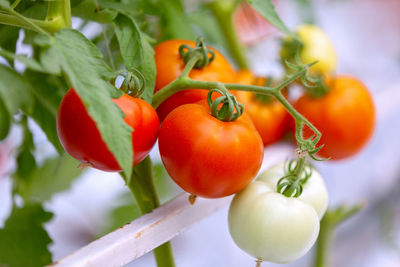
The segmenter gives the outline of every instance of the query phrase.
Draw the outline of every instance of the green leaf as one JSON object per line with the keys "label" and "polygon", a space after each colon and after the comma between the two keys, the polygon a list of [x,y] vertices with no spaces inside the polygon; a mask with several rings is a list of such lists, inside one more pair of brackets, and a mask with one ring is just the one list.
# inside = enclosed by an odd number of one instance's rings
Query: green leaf
{"label": "green leaf", "polygon": [[[15,54],[17,41],[19,37],[19,28],[15,27],[5,26],[7,25],[1,25],[0,28],[0,47],[4,48],[4,49],[13,52]],[[10,66],[13,66],[13,60],[8,59]],[[0,49],[1,52],[1,48]]]}
{"label": "green leaf", "polygon": [[28,204],[22,208],[14,206],[10,216],[5,223],[4,227],[0,231],[0,266],[17,267],[37,267],[44,266],[52,262],[52,256],[47,246],[53,242],[42,225],[47,222],[52,218],[53,214],[44,210],[40,204]]}
{"label": "green leaf", "polygon": [[248,0],[249,3],[267,20],[281,31],[286,34],[291,36],[295,38],[295,34],[289,30],[282,20],[281,19],[276,11],[274,6],[271,1],[272,0]]}
{"label": "green leaf", "polygon": [[1,97],[0,98],[0,141],[6,138],[9,132],[11,125],[11,116],[8,111],[8,110],[3,101]]}
{"label": "green leaf", "polygon": [[43,104],[42,99],[38,98],[39,97],[34,97],[33,111],[30,114],[30,115],[40,127],[46,135],[47,138],[52,144],[60,155],[64,150],[59,140],[56,127],[56,115],[49,109]]}
{"label": "green leaf", "polygon": [[191,13],[190,18],[190,22],[195,25],[200,31],[199,36],[205,36],[207,45],[211,45],[221,51],[228,46],[226,39],[225,39],[220,26],[219,26],[217,21],[213,15],[209,11],[205,9],[200,9],[195,12]]}
{"label": "green leaf", "polygon": [[11,115],[15,114],[19,109],[24,108],[29,108],[32,102],[32,98],[29,84],[28,84],[20,74],[13,70],[3,65],[0,65],[0,96],[3,100],[6,107]]}
{"label": "green leaf", "polygon": [[26,55],[18,55],[8,51],[4,50],[0,48],[0,55],[9,60],[15,60],[19,61],[25,65],[28,68],[35,71],[41,72],[45,72],[52,73],[56,74],[53,69],[47,69],[45,68],[39,63],[35,60],[27,57]]}
{"label": "green leaf", "polygon": [[57,50],[52,47],[51,48],[42,50],[40,56],[40,61],[43,67],[44,72],[52,74],[56,74],[56,75],[61,73],[59,62],[57,62]]}
{"label": "green leaf", "polygon": [[131,133],[133,129],[125,123],[123,119],[124,114],[110,98],[121,96],[121,92],[114,87],[108,82],[114,75],[112,71],[103,60],[100,51],[87,39],[79,31],[68,29],[62,29],[46,42],[42,39],[40,42],[42,46],[51,45],[57,52],[58,61],[69,79],[69,82],[79,95],[89,114],[95,122],[104,141],[117,160],[126,175],[130,177],[132,170],[133,154]]}
{"label": "green leaf", "polygon": [[82,171],[78,168],[79,162],[68,155],[64,154],[62,156],[46,160],[41,167],[34,170],[29,176],[21,177],[17,177],[17,184],[16,191],[26,202],[42,202],[50,200],[54,194],[68,189],[75,179],[82,174]]}
{"label": "green leaf", "polygon": [[48,1],[21,1],[16,8],[16,11],[20,13],[26,17],[31,18],[42,20],[45,19],[47,13],[48,5]]}
{"label": "green leaf", "polygon": [[20,124],[24,132],[23,141],[19,148],[18,154],[16,159],[17,163],[17,167],[13,175],[13,178],[18,179],[24,178],[26,177],[30,177],[37,167],[36,165],[36,161],[34,157],[32,152],[34,149],[33,137],[28,127],[27,122],[27,117],[23,116]]}
{"label": "green leaf", "polygon": [[8,1],[4,0],[0,0],[0,7],[5,8],[9,8],[9,6],[10,6]]}
{"label": "green leaf", "polygon": [[121,54],[126,68],[128,69],[133,67],[140,71],[144,75],[146,83],[146,88],[142,96],[147,102],[151,103],[155,82],[156,70],[154,58],[154,51],[148,40],[144,34],[143,35],[133,18],[120,14],[114,21],[115,31],[120,47]]}
{"label": "green leaf", "polygon": [[161,39],[165,40],[166,39],[180,39],[195,40],[196,37],[191,26],[189,22],[190,22],[185,12],[184,12],[180,1],[168,1],[162,0],[158,2],[161,10],[161,24],[163,27],[163,35]]}
{"label": "green leaf", "polygon": [[114,10],[107,8],[102,8],[101,3],[101,1],[97,1],[99,2],[100,15],[98,12],[98,9],[96,3],[97,0],[86,0],[82,1],[79,1],[79,3],[76,3],[72,2],[72,7],[71,11],[73,16],[81,17],[82,18],[86,20],[90,20],[95,21],[102,23],[111,23],[118,13]]}
{"label": "green leaf", "polygon": [[27,70],[24,74],[25,78],[29,80],[34,97],[34,102],[31,111],[27,114],[33,118],[44,132],[49,140],[60,154],[64,151],[59,140],[56,128],[56,119],[58,107],[61,100],[63,92],[61,92],[58,78],[50,75],[39,73]]}
{"label": "green leaf", "polygon": [[[111,10],[114,12],[115,16],[113,19],[120,13],[132,15],[137,15],[146,13],[147,14],[155,16],[158,16],[159,12],[159,8],[155,2],[155,0],[149,0],[121,1],[117,1],[102,0],[98,1],[100,9]],[[101,11],[102,16],[104,11]],[[89,2],[90,0],[84,0]],[[91,0],[93,2],[96,0]]]}
{"label": "green leaf", "polygon": [[60,79],[52,75],[35,72],[29,70],[25,70],[24,75],[25,79],[30,83],[32,92],[45,107],[56,117],[58,108],[58,107],[65,92],[66,91],[59,87],[67,86],[60,81]]}

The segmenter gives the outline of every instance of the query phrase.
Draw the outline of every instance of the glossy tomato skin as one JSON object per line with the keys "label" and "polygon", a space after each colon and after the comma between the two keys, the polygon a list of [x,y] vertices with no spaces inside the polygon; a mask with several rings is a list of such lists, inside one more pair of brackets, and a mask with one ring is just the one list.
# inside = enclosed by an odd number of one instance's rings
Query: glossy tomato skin
{"label": "glossy tomato skin", "polygon": [[[191,47],[195,47],[196,43],[192,41],[175,39],[171,39],[159,44],[154,48],[155,52],[155,60],[157,72],[154,92],[156,93],[179,76],[184,68],[185,64],[179,53],[179,48],[182,44],[186,44]],[[201,69],[193,69],[190,73],[189,77],[193,79],[205,81],[234,82],[235,78],[235,72],[230,64],[220,52],[212,48],[208,47],[208,49],[212,49],[215,54],[214,60],[207,66]],[[157,108],[157,112],[162,122],[168,113],[178,106],[185,104],[198,102],[199,100],[206,99],[208,91],[200,89],[191,89],[178,92],[166,100]]]}
{"label": "glossy tomato skin", "polygon": [[305,255],[311,248],[315,242],[318,236],[320,226],[318,216],[314,208],[301,200],[297,198],[287,197],[277,192],[266,183],[262,181],[257,180],[235,195],[230,206],[228,216],[229,230],[233,240],[243,250],[254,257],[261,260],[278,263],[288,263],[296,260]]}
{"label": "glossy tomato skin", "polygon": [[223,122],[210,115],[210,109],[204,100],[197,103],[182,105],[171,112],[161,125],[159,136],[159,148],[162,161],[171,178],[184,190],[192,194],[209,198],[216,198],[231,195],[243,189],[256,175],[262,163],[263,155],[263,145],[260,137],[249,118],[244,114],[232,122]]}
{"label": "glossy tomato skin", "polygon": [[[290,116],[289,114],[280,102],[273,100],[267,103],[257,99],[254,93],[242,91],[236,91],[235,94],[239,102],[243,104],[247,113],[253,122],[263,141],[264,146],[266,146],[276,142],[283,138],[287,130],[287,127]],[[237,72],[237,83],[252,85],[258,85],[262,86],[265,85],[266,79],[260,79],[254,76],[253,73],[248,70],[241,70]]]}
{"label": "glossy tomato skin", "polygon": [[[346,75],[341,75],[334,78],[327,80],[326,83],[330,89],[327,94],[320,98],[314,98],[308,95],[304,95],[295,102],[294,107],[319,129],[322,135],[319,145],[324,144],[324,148],[317,155],[335,160],[347,158],[354,155],[364,147],[373,134],[375,123],[375,110],[372,98],[364,84],[356,78]],[[310,130],[305,126],[305,133],[304,137],[310,137]],[[294,125],[291,130],[294,132]]]}
{"label": "glossy tomato skin", "polygon": [[[88,164],[95,168],[105,171],[122,171],[114,156],[103,141],[94,121],[89,115],[82,101],[74,89],[70,89],[63,98],[58,111],[57,120],[57,130],[60,141],[66,151],[72,156],[83,163]],[[138,98],[134,98],[125,94],[119,98],[113,100],[125,114],[124,120],[129,126],[133,128],[132,137],[134,156],[133,166],[137,164],[147,156],[156,141],[159,127],[159,121],[155,110],[146,102]]]}
{"label": "glossy tomato skin", "polygon": [[[327,209],[329,200],[328,193],[325,183],[322,177],[316,169],[311,168],[311,175],[303,186],[303,190],[301,194],[297,199],[311,206],[316,212],[320,220],[321,220],[325,213]],[[279,180],[287,174],[287,162],[282,162],[270,167],[268,170],[267,170],[262,173],[257,177],[257,181],[263,182],[271,188],[273,192],[277,192],[277,184]]]}
{"label": "glossy tomato skin", "polygon": [[287,197],[277,192],[277,182],[287,174],[287,163],[281,162],[264,171],[257,179],[234,197],[229,208],[228,221],[230,234],[237,245],[244,251],[258,259],[278,263],[288,263],[298,259],[309,251],[317,239],[320,226],[319,221],[323,216],[328,206],[328,193],[323,179],[314,168],[310,169],[311,175],[303,186],[302,194],[298,197]]}

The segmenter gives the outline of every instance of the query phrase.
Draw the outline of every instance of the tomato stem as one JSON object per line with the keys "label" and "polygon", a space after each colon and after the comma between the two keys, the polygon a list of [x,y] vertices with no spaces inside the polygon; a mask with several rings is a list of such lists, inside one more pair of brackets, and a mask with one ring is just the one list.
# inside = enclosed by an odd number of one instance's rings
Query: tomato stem
{"label": "tomato stem", "polygon": [[[306,163],[306,159],[304,153],[300,153],[296,161],[296,165],[294,170],[293,175],[289,175],[295,177],[295,181],[290,181],[290,184],[283,190],[282,194],[286,196],[287,197],[297,197],[301,195],[302,191],[302,183],[301,185],[302,175]],[[279,183],[281,180],[278,181],[278,186],[277,186],[279,189]]]}
{"label": "tomato stem", "polygon": [[48,32],[53,32],[54,30],[53,24],[48,22],[39,20],[33,19],[28,18],[15,11],[14,9],[10,8],[4,8],[2,9],[8,13],[8,14],[0,12],[0,23],[12,26],[15,26],[38,32],[44,34],[48,34]]}
{"label": "tomato stem", "polygon": [[199,52],[195,52],[190,58],[186,64],[183,70],[178,79],[181,78],[186,78],[188,77],[190,72],[195,66],[202,58],[204,56]]}
{"label": "tomato stem", "polygon": [[316,245],[316,252],[314,260],[314,267],[330,267],[329,256],[333,242],[334,231],[337,226],[341,223],[354,215],[364,208],[364,203],[359,203],[350,207],[340,206],[334,209],[328,209],[321,221],[320,226],[320,231],[318,239]]}
{"label": "tomato stem", "polygon": [[[135,199],[142,214],[148,213],[159,206],[160,204],[154,181],[151,158],[147,157],[133,169],[132,175],[130,179],[126,179],[121,172],[121,175],[127,183],[127,185],[132,193]],[[175,267],[174,259],[170,242],[167,242],[162,245],[158,247],[153,250],[156,261],[158,267]]]}
{"label": "tomato stem", "polygon": [[[314,155],[321,148],[315,148],[322,135],[317,128],[295,109],[286,99],[280,91],[298,79],[300,79],[305,82],[308,78],[307,73],[308,69],[316,62],[305,65],[298,65],[291,64],[291,68],[295,69],[296,71],[275,87],[268,87],[253,85],[247,85],[231,83],[222,83],[214,81],[205,81],[193,80],[187,77],[199,59],[201,60],[200,56],[195,55],[189,60],[180,76],[157,92],[153,97],[152,105],[155,109],[167,98],[180,91],[188,89],[202,89],[209,90],[219,88],[234,90],[248,91],[260,94],[274,96],[285,108],[292,116],[295,120],[296,124],[296,139],[298,147],[303,151],[307,151],[313,159],[318,160]],[[304,139],[302,133],[304,124],[308,126],[314,133],[313,139]]]}
{"label": "tomato stem", "polygon": [[49,1],[48,4],[48,8],[46,17],[46,21],[53,23],[54,21],[61,20],[61,23],[57,23],[56,25],[58,29],[65,28],[72,28],[71,15],[71,11],[70,0],[59,0],[55,1]]}
{"label": "tomato stem", "polygon": [[227,5],[227,1],[215,1],[207,5],[213,14],[217,21],[223,35],[225,39],[230,53],[237,64],[241,69],[248,69],[249,66],[245,52],[246,51],[243,47],[238,38],[233,24],[233,14],[236,8],[241,1],[236,1],[233,3],[229,2]]}
{"label": "tomato stem", "polygon": [[196,201],[197,197],[197,195],[195,195],[191,194],[188,198],[188,200],[190,204],[190,205],[194,205]]}
{"label": "tomato stem", "polygon": [[16,1],[8,8],[4,7],[0,8],[2,10],[7,13],[0,12],[0,24],[4,24],[12,26],[20,27],[26,29],[35,31],[39,33],[46,34],[51,34],[57,31],[62,28],[71,28],[71,19],[70,0],[58,0],[56,1],[49,1],[47,15],[45,20],[40,20],[27,18],[13,9],[18,5],[20,1]]}

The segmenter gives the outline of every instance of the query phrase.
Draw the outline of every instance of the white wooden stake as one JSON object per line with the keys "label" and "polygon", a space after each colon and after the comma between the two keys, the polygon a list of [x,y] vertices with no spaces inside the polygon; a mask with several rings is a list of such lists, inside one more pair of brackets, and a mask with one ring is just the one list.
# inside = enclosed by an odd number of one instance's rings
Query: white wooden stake
{"label": "white wooden stake", "polygon": [[56,267],[87,267],[92,266],[100,267],[123,266],[168,241],[180,233],[193,224],[205,218],[228,204],[232,197],[228,197],[219,199],[204,199],[198,197],[194,205],[190,205],[188,200],[189,194],[183,193],[164,205],[124,226],[111,233],[104,236],[56,262],[50,265]]}

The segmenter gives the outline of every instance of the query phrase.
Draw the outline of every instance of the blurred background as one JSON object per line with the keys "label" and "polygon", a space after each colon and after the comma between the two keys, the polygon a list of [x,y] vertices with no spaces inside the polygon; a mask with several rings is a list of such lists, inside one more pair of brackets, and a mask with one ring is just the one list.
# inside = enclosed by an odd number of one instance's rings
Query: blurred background
{"label": "blurred background", "polygon": [[[345,204],[366,203],[363,210],[337,228],[331,254],[332,266],[353,267],[400,266],[400,64],[400,0],[298,0],[276,0],[275,5],[284,22],[293,30],[297,25],[312,21],[326,32],[335,46],[338,56],[337,73],[354,75],[365,83],[373,96],[377,111],[375,132],[367,147],[359,154],[347,160],[331,162],[321,162],[315,164],[325,180],[330,196],[330,207]],[[91,241],[139,216],[139,211],[121,178],[115,174],[88,169],[72,183],[70,189],[56,195],[44,207],[55,214],[53,220],[45,226],[54,242],[50,247],[55,261],[69,254]],[[254,259],[246,254],[234,244],[228,232],[226,207],[202,221],[172,240],[177,266],[183,267],[218,266],[255,266]],[[236,23],[237,31],[247,33],[240,38],[247,47],[252,70],[259,75],[281,76],[284,71],[280,63],[279,55],[281,34],[274,27],[248,13],[247,18],[239,17]],[[8,176],[15,166],[14,160],[15,148],[22,138],[19,128],[14,128],[8,139],[0,143],[0,227],[2,227],[11,209],[11,182]],[[266,147],[262,170],[275,163],[293,156],[294,147],[286,141]],[[169,180],[162,166],[158,164],[155,168],[157,186],[163,202],[170,200],[181,191]],[[55,155],[55,151],[37,125],[30,121],[28,126],[35,131],[34,141],[37,146],[36,154],[41,160]],[[156,266],[153,257],[150,252],[128,266]],[[305,257],[286,266],[311,266],[314,251],[310,251]],[[84,32],[88,37],[97,35],[102,30],[98,24],[85,25]],[[151,154],[153,162],[160,163],[157,144]],[[30,53],[29,48],[20,43],[16,50],[21,53]],[[199,1],[184,1],[189,12]],[[74,27],[80,26],[82,22],[77,18],[73,20]],[[264,262],[262,266],[282,266]]]}

